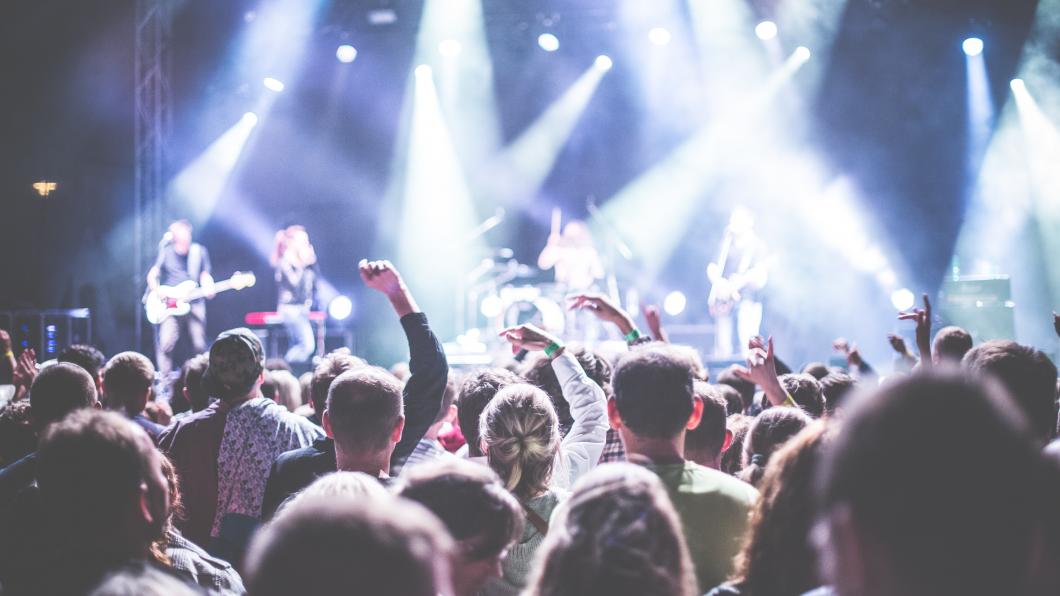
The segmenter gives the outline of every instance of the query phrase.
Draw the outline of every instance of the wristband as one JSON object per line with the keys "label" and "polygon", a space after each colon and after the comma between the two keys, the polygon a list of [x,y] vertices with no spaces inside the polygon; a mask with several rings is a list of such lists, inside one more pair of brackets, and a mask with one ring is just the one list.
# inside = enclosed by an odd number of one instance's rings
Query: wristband
{"label": "wristband", "polygon": [[8,351],[4,353],[4,358],[14,358],[14,354],[11,350]]}
{"label": "wristband", "polygon": [[550,358],[564,347],[553,340],[544,350],[545,355]]}
{"label": "wristband", "polygon": [[627,343],[631,343],[641,338],[641,334],[637,328],[633,328],[630,332],[625,335],[624,338]]}

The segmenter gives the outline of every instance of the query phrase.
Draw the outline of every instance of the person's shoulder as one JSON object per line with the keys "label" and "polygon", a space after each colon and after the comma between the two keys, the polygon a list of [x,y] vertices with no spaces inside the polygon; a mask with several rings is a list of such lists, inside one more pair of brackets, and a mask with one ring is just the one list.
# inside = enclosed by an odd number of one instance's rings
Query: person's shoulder
{"label": "person's shoulder", "polygon": [[194,413],[189,414],[178,419],[173,420],[169,426],[165,427],[159,432],[158,439],[159,446],[161,445],[173,442],[177,437],[209,424],[211,420],[219,414],[218,404],[214,403],[204,409]]}
{"label": "person's shoulder", "polygon": [[284,467],[298,466],[306,464],[313,460],[326,457],[334,450],[328,450],[325,446],[315,443],[305,447],[284,452],[277,456],[275,463],[278,469]]}
{"label": "person's shoulder", "polygon": [[758,491],[751,485],[726,473],[688,461],[685,464],[685,472],[693,492],[704,492],[721,493],[740,501],[744,501],[749,505],[754,503],[758,496]]}

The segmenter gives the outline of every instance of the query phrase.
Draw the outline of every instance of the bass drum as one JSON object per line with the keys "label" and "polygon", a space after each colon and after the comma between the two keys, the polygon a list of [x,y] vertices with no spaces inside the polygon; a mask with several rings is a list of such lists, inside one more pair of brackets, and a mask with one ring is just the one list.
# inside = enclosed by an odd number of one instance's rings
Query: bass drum
{"label": "bass drum", "polygon": [[566,320],[565,313],[560,303],[535,286],[501,288],[500,297],[504,305],[503,322],[505,328],[513,327],[527,323],[531,323],[548,331],[553,334],[562,335],[565,329]]}

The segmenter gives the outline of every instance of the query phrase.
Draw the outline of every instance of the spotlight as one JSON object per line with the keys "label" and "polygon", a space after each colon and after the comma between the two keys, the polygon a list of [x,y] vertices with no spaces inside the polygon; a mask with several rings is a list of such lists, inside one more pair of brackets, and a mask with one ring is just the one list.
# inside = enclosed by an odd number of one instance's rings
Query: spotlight
{"label": "spotlight", "polygon": [[663,304],[664,311],[671,316],[675,316],[679,315],[685,310],[687,303],[686,295],[679,291],[672,291],[665,298]]}
{"label": "spotlight", "polygon": [[258,116],[253,112],[246,112],[242,117],[242,122],[247,125],[253,127],[258,123]]}
{"label": "spotlight", "polygon": [[504,303],[502,299],[495,294],[491,294],[483,299],[480,306],[480,310],[483,316],[488,319],[492,319],[501,315],[504,307]]}
{"label": "spotlight", "polygon": [[283,91],[285,87],[284,83],[281,81],[272,77],[266,77],[263,81],[263,85],[270,90],[278,93]]}
{"label": "spotlight", "polygon": [[1010,86],[1013,91],[1018,93],[1026,90],[1025,82],[1020,78],[1011,79]]}
{"label": "spotlight", "polygon": [[558,50],[560,46],[560,41],[554,34],[548,33],[542,33],[538,38],[537,42],[540,48],[548,52],[553,52]]}
{"label": "spotlight", "polygon": [[613,61],[609,56],[605,55],[601,55],[596,58],[594,63],[596,67],[602,70],[606,71],[611,69],[613,65]]}
{"label": "spotlight", "polygon": [[333,319],[341,321],[349,317],[352,312],[353,305],[351,299],[348,297],[343,295],[339,295],[330,302],[328,306],[328,313]]}
{"label": "spotlight", "polygon": [[755,28],[755,33],[758,38],[764,41],[773,39],[777,36],[778,28],[776,24],[772,21],[767,20],[759,23]]}
{"label": "spotlight", "polygon": [[425,64],[421,64],[415,68],[415,74],[417,78],[425,79],[429,79],[432,75],[432,71],[431,67]]}
{"label": "spotlight", "polygon": [[905,311],[912,308],[915,302],[915,297],[912,291],[906,288],[901,288],[901,289],[894,291],[891,296],[892,306],[899,311]]}
{"label": "spotlight", "polygon": [[966,55],[972,57],[980,55],[984,48],[984,43],[980,38],[973,37],[965,39],[962,45],[963,50]]}
{"label": "spotlight", "polygon": [[649,41],[656,46],[664,46],[669,44],[672,38],[671,34],[667,29],[660,27],[655,27],[650,30],[648,34]]}
{"label": "spotlight", "polygon": [[442,56],[450,58],[458,56],[462,50],[462,46],[459,41],[452,39],[447,39],[440,42],[438,47],[439,51]]}
{"label": "spotlight", "polygon": [[797,60],[801,62],[805,62],[809,60],[811,56],[811,52],[808,47],[802,46],[798,46],[794,52],[794,56]]}
{"label": "spotlight", "polygon": [[339,45],[336,51],[336,58],[342,63],[351,63],[356,59],[358,51],[351,45],[347,44]]}

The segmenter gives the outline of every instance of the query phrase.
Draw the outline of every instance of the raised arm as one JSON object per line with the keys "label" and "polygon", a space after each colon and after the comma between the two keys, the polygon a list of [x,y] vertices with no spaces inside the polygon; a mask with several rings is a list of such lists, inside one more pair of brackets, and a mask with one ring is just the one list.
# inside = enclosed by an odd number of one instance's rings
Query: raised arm
{"label": "raised arm", "polygon": [[560,486],[568,487],[597,464],[604,448],[608,427],[606,397],[601,387],[588,377],[575,356],[566,350],[560,339],[532,325],[527,324],[502,331],[501,335],[510,342],[515,350],[544,350],[549,358],[561,387],[563,397],[569,405],[573,423],[561,444],[566,470]]}
{"label": "raised arm", "polygon": [[899,320],[913,320],[916,324],[916,340],[920,357],[920,367],[931,367],[933,363],[931,348],[931,339],[932,309],[928,295],[924,292],[923,297],[924,308],[898,314]]}
{"label": "raised arm", "polygon": [[773,340],[771,336],[767,341],[765,347],[752,347],[747,358],[747,368],[737,367],[733,369],[736,374],[742,378],[753,383],[761,388],[772,405],[777,406],[796,406],[795,402],[787,393],[781,384],[777,375]]}
{"label": "raised arm", "polygon": [[403,392],[405,415],[405,424],[403,434],[392,455],[392,461],[401,461],[410,454],[438,415],[447,381],[449,368],[442,346],[430,328],[426,316],[422,313],[399,273],[389,261],[372,261],[362,260],[359,265],[361,278],[367,286],[385,295],[399,317],[408,342],[410,355],[409,366],[411,374],[405,385]]}
{"label": "raised arm", "polygon": [[569,310],[581,309],[591,311],[599,320],[613,324],[617,327],[620,333],[630,346],[645,341],[651,341],[650,337],[643,337],[633,321],[632,317],[605,295],[598,293],[584,293],[567,296]]}

